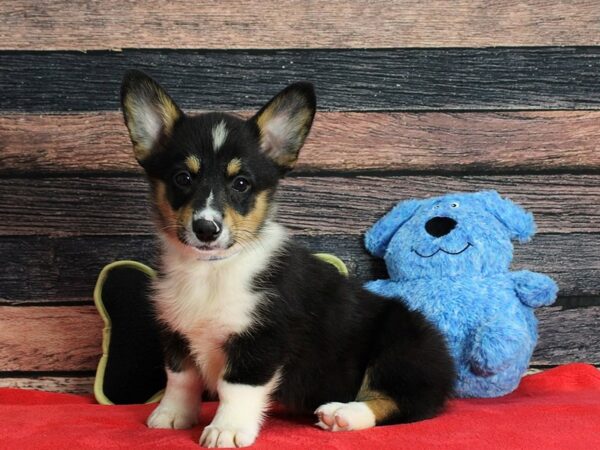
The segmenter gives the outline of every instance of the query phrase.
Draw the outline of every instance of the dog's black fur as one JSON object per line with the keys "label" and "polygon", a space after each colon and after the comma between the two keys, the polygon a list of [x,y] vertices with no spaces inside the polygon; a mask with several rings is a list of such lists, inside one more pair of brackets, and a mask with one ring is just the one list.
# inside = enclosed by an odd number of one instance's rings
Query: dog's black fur
{"label": "dog's black fur", "polygon": [[[440,333],[419,314],[408,310],[401,301],[382,298],[365,290],[353,280],[341,275],[335,267],[315,257],[303,247],[290,243],[282,254],[276,258],[256,286],[260,290],[266,289],[278,293],[262,306],[262,315],[269,320],[249,336],[236,337],[229,342],[227,353],[234,360],[240,359],[239,369],[226,374],[233,380],[251,379],[256,384],[264,383],[275,366],[283,361],[284,371],[281,384],[276,396],[281,402],[301,411],[312,411],[321,404],[332,402],[349,402],[355,400],[368,370],[368,390],[387,395],[398,403],[398,411],[382,419],[377,423],[409,422],[431,417],[440,411],[451,390],[453,382],[452,362]],[[252,358],[256,367],[251,367],[243,361]]]}

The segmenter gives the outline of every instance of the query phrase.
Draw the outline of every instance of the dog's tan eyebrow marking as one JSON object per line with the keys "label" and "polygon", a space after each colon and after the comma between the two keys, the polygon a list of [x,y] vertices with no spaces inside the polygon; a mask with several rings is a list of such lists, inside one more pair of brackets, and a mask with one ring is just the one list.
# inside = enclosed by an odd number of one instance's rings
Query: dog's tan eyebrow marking
{"label": "dog's tan eyebrow marking", "polygon": [[228,135],[228,131],[224,120],[220,122],[212,128],[213,148],[214,152],[218,152],[224,143]]}
{"label": "dog's tan eyebrow marking", "polygon": [[232,177],[236,175],[240,172],[242,164],[242,161],[238,158],[234,158],[228,163],[227,168],[227,176]]}
{"label": "dog's tan eyebrow marking", "polygon": [[194,155],[191,155],[186,158],[185,163],[188,168],[192,173],[196,174],[199,172],[201,165],[200,161],[198,157]]}

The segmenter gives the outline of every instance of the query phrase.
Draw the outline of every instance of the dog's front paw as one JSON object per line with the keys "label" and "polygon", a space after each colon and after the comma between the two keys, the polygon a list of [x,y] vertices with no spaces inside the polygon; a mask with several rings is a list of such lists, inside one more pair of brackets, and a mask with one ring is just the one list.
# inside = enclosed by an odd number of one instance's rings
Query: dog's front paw
{"label": "dog's front paw", "polygon": [[258,429],[246,428],[237,428],[230,426],[225,426],[213,425],[212,423],[204,429],[200,439],[200,445],[209,448],[225,448],[246,447],[252,445],[256,440],[258,433]]}
{"label": "dog's front paw", "polygon": [[149,428],[170,429],[186,429],[195,426],[198,422],[198,411],[190,409],[186,410],[182,408],[178,409],[160,404],[147,419],[147,425]]}

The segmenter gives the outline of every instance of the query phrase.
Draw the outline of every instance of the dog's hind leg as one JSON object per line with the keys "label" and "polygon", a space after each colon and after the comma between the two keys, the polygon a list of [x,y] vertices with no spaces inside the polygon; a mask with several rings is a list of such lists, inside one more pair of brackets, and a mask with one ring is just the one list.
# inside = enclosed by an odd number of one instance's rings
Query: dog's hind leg
{"label": "dog's hind leg", "polygon": [[344,403],[329,403],[321,406],[315,412],[319,419],[318,426],[331,431],[363,429],[377,425],[412,422],[432,417],[442,410],[446,400],[451,396],[455,380],[455,372],[453,363],[442,335],[419,314],[408,311],[403,304],[397,303],[387,309],[384,322],[373,350],[374,355],[368,367],[361,387],[354,402]]}

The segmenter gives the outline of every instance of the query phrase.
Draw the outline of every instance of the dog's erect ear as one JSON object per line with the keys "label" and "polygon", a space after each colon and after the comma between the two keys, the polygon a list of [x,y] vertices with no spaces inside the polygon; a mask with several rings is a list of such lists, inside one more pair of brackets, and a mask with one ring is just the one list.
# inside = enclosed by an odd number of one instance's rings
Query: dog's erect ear
{"label": "dog's erect ear", "polygon": [[530,240],[535,233],[535,222],[532,214],[519,205],[508,199],[502,197],[495,191],[486,191],[475,194],[481,203],[482,202],[486,209],[494,215],[504,226],[508,231],[509,237],[520,242],[526,242]]}
{"label": "dog's erect ear", "polygon": [[399,203],[390,211],[375,223],[367,232],[365,236],[365,246],[370,253],[377,257],[383,257],[388,246],[393,236],[399,228],[411,218],[423,201],[419,200],[408,200]]}
{"label": "dog's erect ear", "polygon": [[121,101],[125,122],[128,128],[130,137],[133,144],[135,157],[141,164],[152,151],[163,134],[168,135],[172,130],[175,123],[183,114],[179,108],[162,87],[157,84],[152,78],[137,70],[130,70],[125,74],[121,88]]}
{"label": "dog's erect ear", "polygon": [[305,82],[291,84],[272,99],[253,117],[249,120],[254,122],[258,128],[260,135],[260,144],[263,152],[285,171],[292,169],[298,157],[298,154],[311,127],[316,109],[316,98],[312,84]]}

